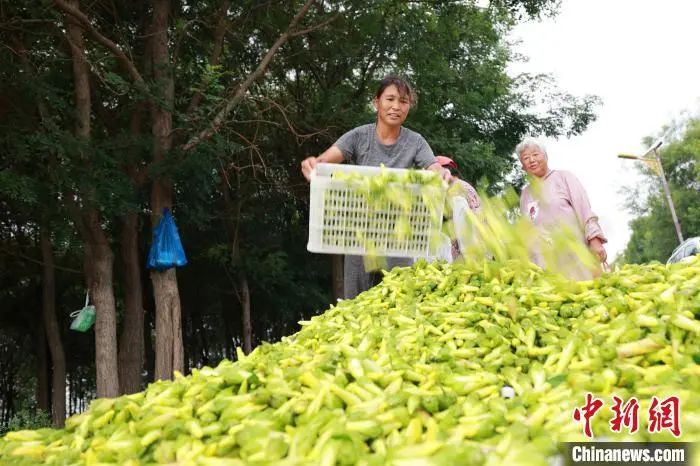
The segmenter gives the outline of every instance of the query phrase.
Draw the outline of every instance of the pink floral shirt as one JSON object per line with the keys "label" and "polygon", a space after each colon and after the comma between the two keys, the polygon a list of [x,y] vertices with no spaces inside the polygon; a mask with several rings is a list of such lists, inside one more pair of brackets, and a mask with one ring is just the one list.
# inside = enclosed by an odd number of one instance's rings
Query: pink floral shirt
{"label": "pink floral shirt", "polygon": [[462,194],[466,199],[471,210],[475,213],[480,213],[481,209],[481,201],[479,196],[475,189],[467,182],[463,180],[457,179],[456,181],[462,189]]}
{"label": "pink floral shirt", "polygon": [[[576,176],[567,171],[559,170],[550,170],[539,182],[536,191],[531,184],[526,186],[521,193],[520,202],[521,213],[532,222],[542,234],[542,238],[546,238],[550,233],[563,226],[571,229],[582,244],[588,246],[589,241],[597,237],[604,243],[607,241],[598,222],[598,218],[592,211],[588,197],[585,190]],[[580,280],[592,279],[596,271],[591,270],[574,257],[567,256],[565,260],[567,264],[563,273],[573,279]],[[544,261],[539,247],[535,247],[532,252],[532,261],[543,267]],[[540,247],[545,247],[541,242]]]}
{"label": "pink floral shirt", "polygon": [[[458,178],[455,182],[459,184],[460,190],[459,195],[465,198],[471,211],[478,215],[481,213],[481,200],[475,188],[467,182]],[[451,255],[453,260],[457,259],[461,253],[458,242],[456,239],[452,241]]]}

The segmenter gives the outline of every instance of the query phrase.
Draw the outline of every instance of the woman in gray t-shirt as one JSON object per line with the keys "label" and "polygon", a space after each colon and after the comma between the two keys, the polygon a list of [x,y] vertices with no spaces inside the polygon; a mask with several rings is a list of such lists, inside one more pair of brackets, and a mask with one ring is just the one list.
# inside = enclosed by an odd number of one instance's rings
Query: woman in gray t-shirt
{"label": "woman in gray t-shirt", "polygon": [[[341,163],[345,161],[356,165],[377,166],[381,164],[393,168],[415,168],[428,169],[440,172],[444,179],[450,181],[451,174],[439,164],[427,142],[420,134],[402,126],[411,108],[416,103],[416,96],[409,84],[403,79],[394,75],[389,75],[382,80],[373,100],[377,115],[377,122],[355,128],[342,135],[331,147],[318,157],[309,157],[301,163],[302,172],[309,181],[311,172],[317,163]],[[381,271],[366,271],[361,256],[345,256],[344,265],[344,298],[350,299],[377,284],[381,279]],[[412,258],[394,258],[388,257],[387,268],[411,265]]]}

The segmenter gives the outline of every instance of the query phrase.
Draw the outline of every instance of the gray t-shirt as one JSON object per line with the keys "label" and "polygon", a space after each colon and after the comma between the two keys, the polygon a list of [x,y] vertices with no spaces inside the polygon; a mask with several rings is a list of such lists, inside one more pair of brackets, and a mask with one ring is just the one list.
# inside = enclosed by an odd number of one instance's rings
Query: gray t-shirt
{"label": "gray t-shirt", "polygon": [[336,141],[335,145],[342,152],[346,162],[357,165],[372,166],[378,166],[382,164],[390,168],[420,168],[424,169],[437,162],[435,157],[427,142],[420,134],[402,126],[396,144],[384,145],[378,139],[376,133],[376,124],[372,123],[354,128],[343,135]]}
{"label": "gray t-shirt", "polygon": [[[378,166],[382,164],[390,168],[420,168],[424,169],[436,162],[433,152],[424,138],[418,133],[402,126],[396,143],[392,145],[385,145],[380,143],[376,134],[376,124],[368,124],[353,129],[341,136],[335,144],[343,154],[345,162],[357,165],[372,166]],[[346,256],[344,260],[344,299],[352,299],[360,293],[376,285],[381,278],[381,274],[377,272],[373,273],[365,270],[362,256]],[[413,260],[409,258],[386,257],[388,271],[397,266],[403,267],[412,265]]]}

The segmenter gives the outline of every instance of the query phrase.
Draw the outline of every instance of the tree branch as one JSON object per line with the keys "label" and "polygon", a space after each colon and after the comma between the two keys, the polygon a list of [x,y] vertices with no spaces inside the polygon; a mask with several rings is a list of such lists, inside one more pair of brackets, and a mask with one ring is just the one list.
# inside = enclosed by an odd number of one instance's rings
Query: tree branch
{"label": "tree branch", "polygon": [[[8,255],[17,257],[39,265],[44,265],[45,263],[44,261],[38,260],[31,257],[20,252],[14,252],[10,251],[5,248],[1,248],[0,251],[1,252]],[[57,270],[60,270],[68,272],[82,275],[83,273],[82,271],[71,268],[58,265],[54,264],[52,267]]]}
{"label": "tree branch", "polygon": [[269,102],[270,105],[278,110],[286,123],[289,130],[295,137],[298,144],[300,140],[305,140],[315,136],[324,132],[325,131],[317,131],[313,133],[302,134],[295,129],[288,116],[283,106],[271,99],[267,98],[262,98],[260,99],[256,99],[265,102]]}
{"label": "tree branch", "polygon": [[292,19],[286,31],[281,34],[265,55],[254,72],[250,74],[231,97],[226,101],[224,106],[213,119],[209,127],[203,130],[193,137],[183,146],[183,150],[186,152],[194,148],[201,142],[211,137],[217,132],[233,109],[237,107],[253,83],[263,75],[273,58],[278,49],[297,33],[295,29],[299,22],[309,10],[315,0],[307,0],[304,5]]}
{"label": "tree branch", "polygon": [[322,28],[334,21],[340,16],[340,13],[336,13],[336,14],[324,21],[318,24],[308,28],[302,30],[296,31],[290,34],[290,37],[296,37],[302,35],[308,34],[308,33]]}
{"label": "tree branch", "polygon": [[[215,66],[219,64],[226,31],[227,12],[231,4],[231,0],[225,0],[217,12],[217,15],[219,19],[214,34],[214,45],[209,62],[210,66]],[[197,90],[193,96],[188,106],[186,113],[188,117],[192,115],[199,105],[204,95],[201,90]],[[200,85],[202,88],[205,84],[203,78]]]}
{"label": "tree branch", "polygon": [[92,24],[89,18],[77,8],[71,5],[64,0],[53,0],[55,5],[66,14],[74,18],[81,27],[96,41],[109,49],[126,70],[133,80],[142,85],[144,81],[133,62],[127,56],[115,43],[100,33]]}
{"label": "tree branch", "polygon": [[87,243],[89,238],[89,232],[83,222],[81,208],[75,198],[75,194],[71,191],[62,192],[62,198],[70,217],[76,228],[79,232],[85,243]]}
{"label": "tree branch", "polygon": [[[10,40],[14,46],[14,50],[12,47],[8,47],[19,57],[27,73],[32,75],[36,72],[35,68],[30,61],[28,57],[28,51],[21,40],[14,34],[10,34]],[[50,124],[48,116],[48,110],[45,103],[41,99],[37,99],[36,102],[37,108],[42,125],[48,128]]]}

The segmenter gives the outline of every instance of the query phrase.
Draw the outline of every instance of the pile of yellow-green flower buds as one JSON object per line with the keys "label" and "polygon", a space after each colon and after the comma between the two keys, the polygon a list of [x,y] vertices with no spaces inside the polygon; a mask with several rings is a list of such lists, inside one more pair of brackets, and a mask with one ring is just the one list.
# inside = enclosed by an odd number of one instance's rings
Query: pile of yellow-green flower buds
{"label": "pile of yellow-green flower buds", "polygon": [[[521,262],[485,260],[468,264],[418,263],[412,268],[396,269],[386,275],[382,283],[352,300],[343,301],[302,325],[301,331],[275,344],[264,344],[236,362],[223,361],[218,367],[194,370],[190,376],[152,383],[144,392],[115,399],[97,399],[87,412],[68,419],[64,430],[13,431],[0,439],[0,464],[91,465],[132,465],[165,464],[214,466],[265,465],[512,465],[546,465],[559,451],[561,441],[584,440],[583,423],[573,420],[574,409],[583,406],[589,392],[606,403],[591,421],[594,436],[623,440],[676,440],[668,430],[649,434],[646,413],[652,398],[679,397],[681,441],[700,441],[700,259],[667,268],[660,264],[627,266],[593,281],[574,283]],[[635,434],[610,432],[612,395],[640,400],[640,428]]]}

